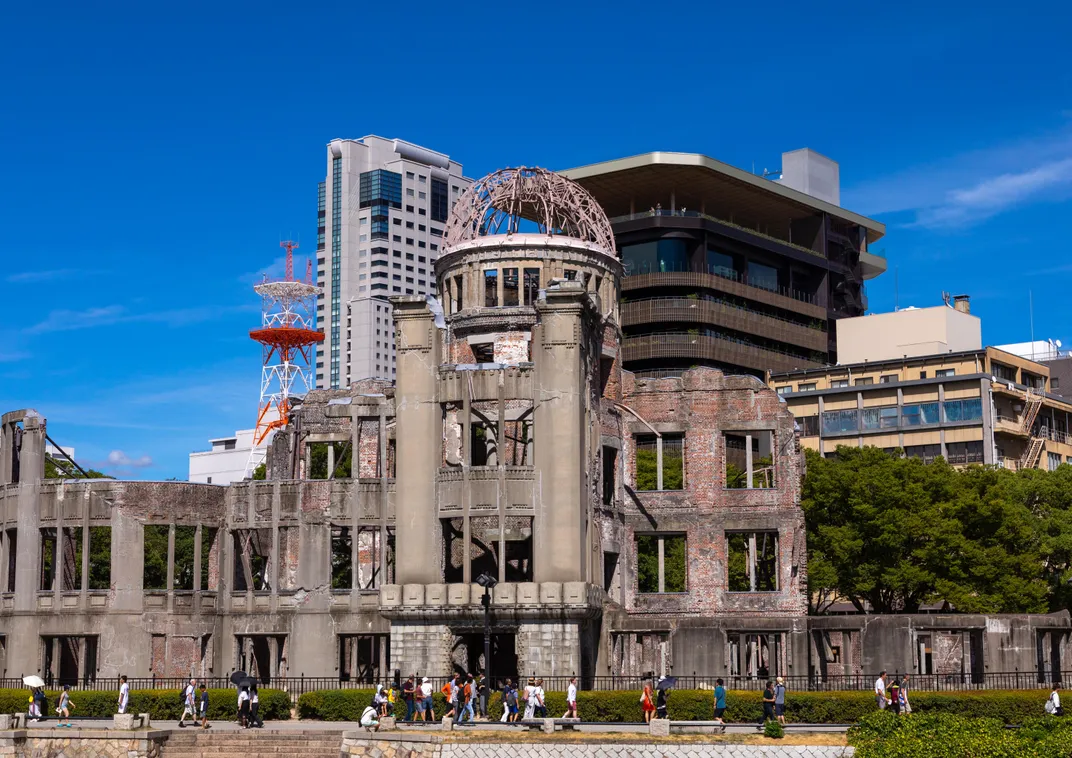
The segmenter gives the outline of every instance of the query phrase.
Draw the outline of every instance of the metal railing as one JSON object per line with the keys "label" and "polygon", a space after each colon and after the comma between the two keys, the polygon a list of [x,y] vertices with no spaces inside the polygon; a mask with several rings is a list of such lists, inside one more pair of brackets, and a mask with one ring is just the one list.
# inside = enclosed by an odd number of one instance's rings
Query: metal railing
{"label": "metal railing", "polygon": [[825,321],[818,319],[812,319],[807,323],[762,311],[719,299],[707,299],[700,297],[656,297],[628,299],[621,304],[626,310],[631,305],[650,304],[680,309],[692,307],[702,307],[723,308],[735,310],[749,316],[776,320],[791,326],[827,334],[828,329]]}
{"label": "metal railing", "polygon": [[776,285],[772,287],[766,282],[749,278],[747,275],[721,266],[681,264],[670,261],[660,261],[655,264],[634,265],[629,262],[624,262],[624,277],[649,274],[680,273],[705,274],[727,280],[810,304],[816,305],[816,296],[806,292]]}
{"label": "metal railing", "polygon": [[754,228],[743,226],[728,220],[697,211],[660,209],[649,209],[651,210],[614,217],[609,219],[612,225],[620,222],[658,217],[698,218],[710,221],[782,244],[820,258],[827,258],[823,253],[782,238],[760,231]]}
{"label": "metal railing", "polygon": [[[910,688],[915,691],[954,691],[1047,689],[1055,683],[1072,681],[1072,671],[1052,672],[1015,671],[1007,672],[928,674],[907,673]],[[391,679],[364,677],[349,678],[296,676],[272,678],[261,682],[260,687],[282,690],[295,697],[308,692],[323,690],[374,689],[377,684],[388,684]],[[871,691],[879,674],[782,675],[787,688],[794,691]],[[714,688],[719,678],[729,690],[760,691],[777,675],[740,675],[720,674],[702,675],[676,675],[676,689],[706,690]],[[642,675],[577,676],[577,682],[582,691],[641,691],[645,680]],[[63,683],[82,691],[119,691],[119,679],[104,678],[82,681],[45,677],[47,688],[59,688]],[[189,682],[189,677],[137,677],[127,679],[132,691],[158,689],[179,690]],[[543,688],[549,692],[564,692],[568,687],[571,676],[543,676]],[[227,677],[197,677],[199,683],[203,682],[210,688],[233,688]],[[25,689],[20,678],[0,678],[0,689]],[[445,676],[431,676],[429,681],[438,692],[450,678]],[[524,684],[532,674],[510,677],[516,683]],[[506,678],[496,675],[494,685],[496,690]],[[892,672],[890,677],[902,678],[906,673]],[[415,679],[419,683],[424,675],[418,672]]]}

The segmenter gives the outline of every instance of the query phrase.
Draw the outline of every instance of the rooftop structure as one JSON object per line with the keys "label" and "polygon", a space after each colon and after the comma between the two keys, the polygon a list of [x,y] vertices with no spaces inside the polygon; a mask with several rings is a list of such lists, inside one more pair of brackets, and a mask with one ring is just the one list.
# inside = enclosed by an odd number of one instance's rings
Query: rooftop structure
{"label": "rooftop structure", "polygon": [[655,152],[572,169],[563,173],[591,192],[609,216],[624,269],[622,315],[624,366],[642,376],[676,375],[689,366],[711,366],[729,373],[764,376],[766,371],[817,366],[838,358],[833,322],[840,318],[862,315],[867,308],[864,281],[886,270],[886,261],[869,247],[884,235],[884,225],[837,206],[837,164],[808,150],[785,154],[781,183],[754,175],[700,154]]}
{"label": "rooftop structure", "polygon": [[924,308],[909,308],[892,312],[840,319],[835,322],[838,345],[838,363],[847,365],[871,361],[884,361],[978,350],[982,347],[981,319],[971,314],[967,296],[960,296],[956,307],[944,305]]}

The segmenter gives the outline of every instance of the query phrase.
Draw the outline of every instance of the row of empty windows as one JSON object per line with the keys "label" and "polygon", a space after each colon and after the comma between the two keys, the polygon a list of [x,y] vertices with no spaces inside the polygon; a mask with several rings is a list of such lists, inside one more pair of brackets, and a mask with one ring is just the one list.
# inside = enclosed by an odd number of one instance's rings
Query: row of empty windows
{"label": "row of empty windows", "polygon": [[[727,590],[731,592],[773,592],[778,590],[778,535],[776,531],[725,532]],[[642,594],[665,593],[683,593],[688,591],[687,535],[677,534],[652,534],[636,536],[637,574],[637,591]]]}
{"label": "row of empty windows", "polygon": [[[747,432],[723,432],[724,457],[722,475],[723,487],[729,489],[772,488],[776,486],[775,475],[774,445],[775,439],[773,431],[756,430]],[[684,462],[685,434],[663,434],[659,435],[636,435],[635,490],[640,491],[681,490],[686,489],[686,472]]]}

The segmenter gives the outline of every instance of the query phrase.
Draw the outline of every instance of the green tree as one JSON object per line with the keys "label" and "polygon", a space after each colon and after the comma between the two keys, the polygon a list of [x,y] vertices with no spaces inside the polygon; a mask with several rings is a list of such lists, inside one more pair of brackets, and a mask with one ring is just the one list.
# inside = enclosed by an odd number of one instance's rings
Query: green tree
{"label": "green tree", "polygon": [[[58,478],[62,479],[71,477],[67,472],[50,457],[45,457],[45,479]],[[102,472],[92,469],[86,469],[87,478],[112,478]],[[65,458],[62,462],[66,469],[73,470],[78,478],[83,478],[81,474],[77,472]]]}
{"label": "green tree", "polygon": [[868,604],[874,612],[917,612],[922,604],[945,599],[959,611],[986,613],[1042,612],[1067,607],[1072,596],[1072,466],[1061,466],[1054,472],[1035,470],[1016,472],[978,465],[956,470],[940,459],[931,464],[872,448],[842,448],[836,458],[823,458],[809,450],[802,500],[806,518],[809,554],[808,585],[812,612],[821,612],[838,596],[851,602],[862,611]]}

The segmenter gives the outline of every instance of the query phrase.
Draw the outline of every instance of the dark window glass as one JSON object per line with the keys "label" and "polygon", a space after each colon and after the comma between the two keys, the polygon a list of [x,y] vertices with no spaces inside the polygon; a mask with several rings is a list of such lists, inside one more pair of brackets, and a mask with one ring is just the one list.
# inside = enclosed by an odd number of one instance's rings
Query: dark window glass
{"label": "dark window glass", "polygon": [[447,183],[432,177],[431,184],[431,195],[430,200],[431,220],[438,222],[445,222],[449,214],[449,204],[447,187]]}
{"label": "dark window glass", "polygon": [[777,290],[779,285],[778,278],[778,270],[773,267],[753,261],[748,262],[748,283],[753,286],[771,290]]}
{"label": "dark window glass", "polygon": [[622,259],[628,273],[635,274],[681,271],[688,271],[687,244],[685,240],[669,239],[624,246],[622,250]]}

